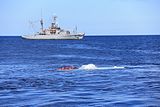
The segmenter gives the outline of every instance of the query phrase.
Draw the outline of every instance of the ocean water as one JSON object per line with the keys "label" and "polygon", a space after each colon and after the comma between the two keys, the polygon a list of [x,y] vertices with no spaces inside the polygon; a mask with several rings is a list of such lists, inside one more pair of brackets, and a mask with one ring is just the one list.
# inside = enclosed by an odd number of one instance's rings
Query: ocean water
{"label": "ocean water", "polygon": [[[93,37],[86,37],[82,40],[25,40],[18,37],[0,37],[0,106],[5,107],[16,107],[20,106],[29,107],[100,107],[156,107],[160,106],[160,36],[106,36],[108,37],[102,36],[101,37],[95,36]],[[72,65],[82,69],[69,71],[57,71],[56,68],[67,65]],[[92,65],[87,69],[83,69],[88,64]]]}

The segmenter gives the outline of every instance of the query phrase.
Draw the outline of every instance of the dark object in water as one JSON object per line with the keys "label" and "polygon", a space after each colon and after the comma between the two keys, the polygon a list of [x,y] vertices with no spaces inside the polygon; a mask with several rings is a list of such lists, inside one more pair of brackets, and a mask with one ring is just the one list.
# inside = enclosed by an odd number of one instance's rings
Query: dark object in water
{"label": "dark object in water", "polygon": [[77,67],[73,66],[64,66],[56,69],[62,71],[68,70],[70,70],[79,69]]}

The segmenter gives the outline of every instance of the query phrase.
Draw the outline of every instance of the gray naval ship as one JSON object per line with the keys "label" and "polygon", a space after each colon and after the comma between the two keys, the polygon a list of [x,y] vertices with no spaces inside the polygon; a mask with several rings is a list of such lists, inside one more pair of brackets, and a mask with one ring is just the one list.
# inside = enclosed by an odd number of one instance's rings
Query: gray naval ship
{"label": "gray naval ship", "polygon": [[53,19],[54,19],[52,23],[51,22],[51,26],[47,29],[44,29],[43,26],[44,22],[43,24],[43,19],[40,20],[41,27],[41,31],[36,33],[37,34],[29,35],[23,35],[22,38],[27,39],[54,39],[52,40],[56,39],[54,40],[58,39],[60,40],[63,39],[61,40],[67,39],[65,40],[70,39],[74,39],[76,40],[83,39],[83,38],[85,34],[86,33],[77,33],[77,29],[76,27],[76,31],[71,32],[67,30],[61,29],[56,22],[57,16],[54,16]]}

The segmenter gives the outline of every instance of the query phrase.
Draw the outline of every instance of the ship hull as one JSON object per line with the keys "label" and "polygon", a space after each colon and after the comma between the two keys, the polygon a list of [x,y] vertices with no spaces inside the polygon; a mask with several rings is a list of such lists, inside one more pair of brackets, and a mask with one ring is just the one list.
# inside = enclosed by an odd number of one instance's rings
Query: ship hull
{"label": "ship hull", "polygon": [[85,34],[81,35],[25,35],[21,37],[25,39],[38,40],[78,40],[83,39],[84,35]]}

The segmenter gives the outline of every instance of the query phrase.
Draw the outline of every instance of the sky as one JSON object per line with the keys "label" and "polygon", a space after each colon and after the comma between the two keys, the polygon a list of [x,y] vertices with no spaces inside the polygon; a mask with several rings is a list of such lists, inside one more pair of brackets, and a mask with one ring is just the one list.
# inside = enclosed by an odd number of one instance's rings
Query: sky
{"label": "sky", "polygon": [[70,30],[74,29],[76,25],[79,32],[84,32],[88,35],[156,35],[160,34],[160,0],[1,0],[0,7],[0,36],[19,36],[34,33],[39,31],[40,27],[39,20],[43,17],[45,29],[48,25],[49,27],[54,15],[58,16],[58,23],[62,28]]}

